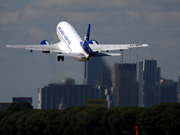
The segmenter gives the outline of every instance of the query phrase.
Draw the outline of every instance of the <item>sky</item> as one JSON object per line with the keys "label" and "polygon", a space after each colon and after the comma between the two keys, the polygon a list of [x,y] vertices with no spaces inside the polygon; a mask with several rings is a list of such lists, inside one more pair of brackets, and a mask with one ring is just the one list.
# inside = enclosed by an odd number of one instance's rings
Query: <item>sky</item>
{"label": "sky", "polygon": [[[149,1],[135,0],[90,0],[92,1],[84,0],[15,0],[0,0],[0,102],[12,102],[12,97],[20,97],[27,96],[33,97],[33,104],[36,109],[38,101],[38,89],[50,83],[59,82],[65,78],[71,77],[75,79],[77,84],[83,84],[84,63],[76,61],[74,59],[65,57],[65,62],[58,62],[55,54],[44,54],[40,52],[29,53],[31,52],[21,49],[10,49],[5,47],[6,44],[38,44],[43,40],[47,40],[52,43],[58,42],[56,31],[57,24],[62,21],[67,21],[73,26],[82,38],[84,37],[89,23],[92,25],[91,30],[91,39],[95,39],[100,43],[113,43],[117,44],[132,43],[145,43],[150,44],[148,48],[131,49],[131,50],[124,51],[124,63],[134,63],[146,59],[153,59],[158,61],[158,66],[161,67],[161,76],[176,81],[180,75],[180,52],[180,0],[153,0]],[[106,57],[105,59],[111,68],[113,64],[121,62],[122,57]]]}

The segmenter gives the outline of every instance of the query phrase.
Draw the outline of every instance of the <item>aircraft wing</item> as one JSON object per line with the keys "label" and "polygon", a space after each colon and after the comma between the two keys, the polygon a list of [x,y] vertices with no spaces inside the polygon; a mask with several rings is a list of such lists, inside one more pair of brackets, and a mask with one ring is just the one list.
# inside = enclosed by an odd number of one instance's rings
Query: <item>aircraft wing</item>
{"label": "aircraft wing", "polygon": [[43,51],[58,52],[66,52],[62,50],[60,50],[59,46],[58,48],[58,43],[56,44],[42,45],[6,45],[7,48],[20,48],[28,50]]}
{"label": "aircraft wing", "polygon": [[98,53],[100,52],[96,53],[92,52],[91,54],[90,52],[90,56],[95,57],[108,56],[120,56],[122,54],[118,53],[108,53],[110,52],[106,53]]}
{"label": "aircraft wing", "polygon": [[63,56],[76,57],[80,57],[85,56],[81,53],[59,53],[61,54],[57,54],[57,56]]}
{"label": "aircraft wing", "polygon": [[148,44],[89,44],[90,47],[93,52],[109,51],[117,50],[121,50],[133,48],[142,47],[148,47]]}

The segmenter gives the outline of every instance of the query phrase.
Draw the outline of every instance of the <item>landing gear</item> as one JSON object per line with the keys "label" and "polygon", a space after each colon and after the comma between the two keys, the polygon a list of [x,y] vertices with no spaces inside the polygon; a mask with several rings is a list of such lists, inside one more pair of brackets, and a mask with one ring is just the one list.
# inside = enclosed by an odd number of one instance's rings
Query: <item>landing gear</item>
{"label": "landing gear", "polygon": [[120,52],[122,55],[122,60],[121,61],[123,65],[123,50],[120,50]]}
{"label": "landing gear", "polygon": [[59,62],[60,60],[64,61],[64,56],[58,56],[57,59]]}

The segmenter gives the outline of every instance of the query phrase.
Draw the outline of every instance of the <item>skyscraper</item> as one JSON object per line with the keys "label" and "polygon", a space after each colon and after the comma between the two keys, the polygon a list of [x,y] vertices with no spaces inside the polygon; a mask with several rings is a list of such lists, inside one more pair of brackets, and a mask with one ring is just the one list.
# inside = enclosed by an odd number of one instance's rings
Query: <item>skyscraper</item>
{"label": "skyscraper", "polygon": [[93,59],[93,58],[89,60],[91,61],[85,62],[84,69],[84,84],[87,84],[92,86],[96,86],[100,85],[102,86],[106,86],[110,88],[112,86],[111,75],[111,71],[103,58],[95,58]]}
{"label": "skyscraper", "polygon": [[178,93],[180,93],[180,75],[178,78]]}
{"label": "skyscraper", "polygon": [[139,95],[138,93],[139,99],[139,106],[149,107],[157,103],[159,103],[159,91],[160,73],[160,69],[161,68],[157,67],[157,61],[155,60],[146,60],[139,62]]}
{"label": "skyscraper", "polygon": [[180,75],[178,78],[178,102],[180,102]]}
{"label": "skyscraper", "polygon": [[32,106],[32,97],[13,97],[12,101],[13,99],[13,103],[26,102],[31,104]]}
{"label": "skyscraper", "polygon": [[136,64],[119,64],[115,63],[113,69],[113,87],[115,88],[116,92],[116,106],[137,106],[138,102],[137,99],[137,90],[136,73]]}
{"label": "skyscraper", "polygon": [[177,82],[173,82],[173,80],[162,79],[160,82],[160,102],[162,103],[164,103],[175,102],[173,103],[177,102]]}
{"label": "skyscraper", "polygon": [[86,102],[88,98],[99,98],[99,90],[90,86],[91,85],[77,85],[70,83],[67,83],[63,84],[50,84],[47,86],[38,89],[38,97],[39,101],[38,106],[39,109],[64,109],[68,107],[73,106],[86,105]]}
{"label": "skyscraper", "polygon": [[7,110],[11,104],[12,103],[4,103],[0,102],[0,111]]}
{"label": "skyscraper", "polygon": [[180,75],[178,78],[178,90],[180,93]]}

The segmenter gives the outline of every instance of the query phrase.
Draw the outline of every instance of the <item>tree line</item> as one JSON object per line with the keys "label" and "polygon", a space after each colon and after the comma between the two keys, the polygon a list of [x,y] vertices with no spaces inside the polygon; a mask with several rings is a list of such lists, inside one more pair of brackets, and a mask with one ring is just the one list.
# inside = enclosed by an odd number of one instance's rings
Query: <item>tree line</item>
{"label": "tree line", "polygon": [[32,107],[27,105],[18,104],[14,104],[10,106],[8,110],[0,112],[0,135],[134,135],[135,133],[134,126],[138,126],[139,131],[139,135],[152,135],[156,134],[165,135],[180,135],[180,103],[166,103],[153,106],[149,108],[131,107],[117,107],[109,109],[105,108],[93,107],[87,106],[71,107],[65,110],[50,109],[44,110],[40,110],[32,109]]}

